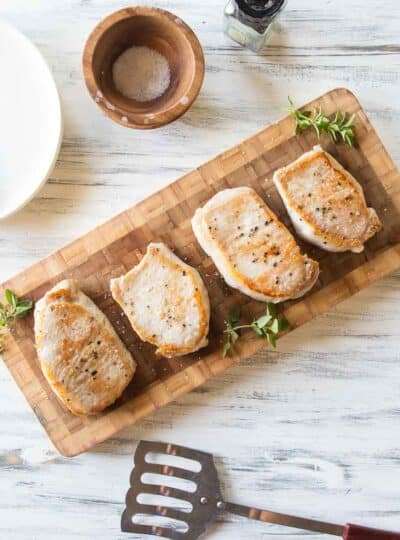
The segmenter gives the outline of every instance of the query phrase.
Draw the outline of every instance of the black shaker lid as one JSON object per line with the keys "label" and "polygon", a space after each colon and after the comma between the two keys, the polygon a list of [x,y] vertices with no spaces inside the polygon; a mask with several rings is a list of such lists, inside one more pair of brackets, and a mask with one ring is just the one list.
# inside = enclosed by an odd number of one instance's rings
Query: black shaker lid
{"label": "black shaker lid", "polygon": [[235,0],[240,10],[251,17],[260,18],[268,16],[273,16],[282,6],[285,0]]}

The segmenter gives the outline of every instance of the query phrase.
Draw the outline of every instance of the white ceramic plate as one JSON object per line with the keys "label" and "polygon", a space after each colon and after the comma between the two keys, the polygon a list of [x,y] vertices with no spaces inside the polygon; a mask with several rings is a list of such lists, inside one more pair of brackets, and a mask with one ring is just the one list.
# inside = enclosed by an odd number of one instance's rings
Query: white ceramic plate
{"label": "white ceramic plate", "polygon": [[1,75],[0,88],[0,219],[6,217],[20,208],[31,199],[47,179],[55,164],[62,139],[62,120],[60,102],[56,86],[50,70],[39,51],[27,38],[8,23],[0,19],[0,71]]}

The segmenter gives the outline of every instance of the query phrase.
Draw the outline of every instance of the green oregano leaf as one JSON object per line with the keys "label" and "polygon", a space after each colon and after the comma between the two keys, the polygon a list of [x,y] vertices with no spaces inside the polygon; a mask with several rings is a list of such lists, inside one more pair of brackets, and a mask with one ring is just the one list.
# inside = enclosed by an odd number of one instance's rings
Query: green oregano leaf
{"label": "green oregano leaf", "polygon": [[[15,320],[25,317],[32,308],[33,304],[31,300],[18,298],[16,294],[9,289],[6,289],[4,293],[7,304],[0,303],[0,327],[11,329]],[[4,351],[4,339],[5,335],[4,333],[0,333],[0,353]]]}
{"label": "green oregano leaf", "polygon": [[228,317],[228,320],[231,325],[234,326],[239,322],[241,313],[241,309],[240,306],[236,306],[230,310]]}
{"label": "green oregano leaf", "polygon": [[327,133],[333,143],[338,143],[338,135],[348,146],[354,146],[355,139],[354,122],[355,115],[350,115],[337,111],[333,117],[329,118],[322,112],[321,108],[305,111],[301,111],[296,108],[290,97],[288,97],[290,108],[290,113],[296,121],[295,130],[295,134],[298,135],[311,128],[315,130],[318,140],[323,132]]}
{"label": "green oregano leaf", "polygon": [[225,324],[225,330],[226,338],[223,347],[223,355],[227,356],[240,336],[240,329],[249,328],[259,337],[267,340],[272,347],[276,348],[276,336],[285,330],[290,326],[288,321],[282,316],[277,316],[275,304],[269,303],[266,306],[266,312],[250,324],[239,325],[240,313],[240,307],[236,306],[228,313],[228,319]]}

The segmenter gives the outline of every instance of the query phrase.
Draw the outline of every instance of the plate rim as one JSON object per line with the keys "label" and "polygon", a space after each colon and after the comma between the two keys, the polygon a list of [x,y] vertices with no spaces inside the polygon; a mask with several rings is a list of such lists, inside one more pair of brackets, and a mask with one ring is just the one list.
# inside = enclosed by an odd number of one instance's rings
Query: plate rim
{"label": "plate rim", "polygon": [[58,132],[58,139],[51,159],[45,173],[34,189],[15,206],[12,209],[6,210],[3,214],[0,210],[0,221],[10,217],[20,210],[33,199],[42,188],[49,178],[56,164],[60,151],[63,138],[64,126],[61,101],[61,97],[52,72],[47,61],[35,43],[29,39],[26,35],[10,22],[2,17],[0,17],[0,27],[3,25],[13,32],[32,49],[34,50],[43,63],[44,66],[54,87],[57,100]]}

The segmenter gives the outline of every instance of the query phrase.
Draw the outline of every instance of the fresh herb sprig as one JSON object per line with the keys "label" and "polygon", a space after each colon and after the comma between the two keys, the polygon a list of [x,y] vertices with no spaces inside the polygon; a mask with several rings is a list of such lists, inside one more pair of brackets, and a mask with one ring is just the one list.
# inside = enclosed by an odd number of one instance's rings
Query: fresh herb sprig
{"label": "fresh herb sprig", "polygon": [[337,143],[340,138],[347,144],[352,147],[355,141],[354,120],[355,115],[348,115],[339,111],[336,112],[332,119],[323,114],[321,108],[303,111],[298,110],[293,103],[290,97],[288,97],[291,115],[295,118],[296,122],[295,133],[299,134],[311,128],[315,129],[318,139],[324,131],[328,134],[332,142]]}
{"label": "fresh herb sprig", "polygon": [[223,348],[223,355],[225,356],[229,353],[240,336],[239,330],[249,328],[253,330],[257,336],[266,339],[272,347],[276,348],[276,343],[277,335],[290,327],[289,322],[282,316],[277,316],[274,304],[268,303],[266,307],[266,311],[264,315],[255,320],[250,324],[239,325],[241,310],[239,306],[234,307],[229,313],[224,332],[226,335],[226,339]]}
{"label": "fresh herb sprig", "polygon": [[[32,301],[20,299],[17,295],[8,289],[6,289],[5,294],[6,304],[0,303],[0,328],[5,328],[9,330],[12,328],[15,320],[25,317],[32,308]],[[0,353],[4,352],[4,346],[3,342],[5,337],[4,333],[0,331]]]}

